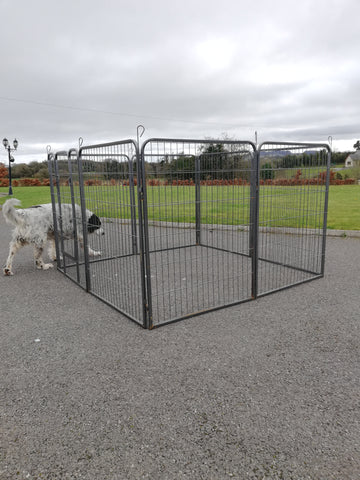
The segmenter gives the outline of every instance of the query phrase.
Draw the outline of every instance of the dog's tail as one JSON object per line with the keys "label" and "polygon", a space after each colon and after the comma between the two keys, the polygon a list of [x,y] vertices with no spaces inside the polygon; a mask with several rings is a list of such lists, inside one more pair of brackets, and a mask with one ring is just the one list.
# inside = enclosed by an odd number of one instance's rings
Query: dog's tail
{"label": "dog's tail", "polygon": [[2,209],[3,214],[7,223],[10,223],[16,225],[20,225],[23,223],[23,219],[22,215],[20,215],[14,207],[16,205],[21,205],[21,201],[15,198],[6,201],[3,206]]}

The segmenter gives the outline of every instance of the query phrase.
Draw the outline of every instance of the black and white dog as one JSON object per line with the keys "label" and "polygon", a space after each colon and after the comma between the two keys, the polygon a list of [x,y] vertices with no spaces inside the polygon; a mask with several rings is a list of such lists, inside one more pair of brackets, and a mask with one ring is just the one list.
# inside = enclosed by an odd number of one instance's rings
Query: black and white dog
{"label": "black and white dog", "polygon": [[[54,266],[50,263],[44,263],[42,256],[46,241],[50,242],[48,253],[52,261],[56,260],[54,228],[53,213],[51,204],[44,204],[35,206],[25,209],[16,209],[15,206],[22,203],[16,198],[5,201],[2,210],[7,223],[15,225],[15,227],[10,245],[9,255],[3,270],[4,275],[13,275],[12,266],[14,256],[19,249],[24,246],[33,243],[36,268],[46,270]],[[72,205],[68,204],[61,204],[61,210],[62,226],[64,237],[68,239],[74,238],[74,222]],[[86,210],[87,218],[87,229],[88,233],[96,232],[99,236],[104,234],[99,217],[89,210]],[[77,231],[77,237],[83,249],[82,220],[80,205],[75,205],[75,216]],[[94,250],[89,247],[88,250],[90,256],[97,256],[102,253]],[[57,208],[56,213],[59,213]]]}

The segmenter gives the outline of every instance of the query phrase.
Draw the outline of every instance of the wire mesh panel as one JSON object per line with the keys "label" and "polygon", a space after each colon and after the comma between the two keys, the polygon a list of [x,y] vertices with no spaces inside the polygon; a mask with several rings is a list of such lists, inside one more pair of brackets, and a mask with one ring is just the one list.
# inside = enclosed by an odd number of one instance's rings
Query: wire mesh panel
{"label": "wire mesh panel", "polygon": [[84,255],[82,247],[84,234],[83,229],[82,215],[80,206],[81,200],[81,194],[79,186],[79,175],[76,149],[68,152],[59,152],[54,155],[49,155],[49,169],[51,178],[53,210],[55,208],[54,223],[54,229],[57,237],[56,248],[57,264],[59,269],[66,275],[86,289],[86,281]]}
{"label": "wire mesh panel", "polygon": [[82,173],[83,192],[86,209],[94,213],[101,218],[104,235],[88,235],[89,243],[92,236],[92,248],[101,253],[98,257],[89,255],[89,291],[142,325],[144,320],[143,280],[141,254],[143,251],[139,242],[139,220],[137,194],[135,189],[137,184],[137,146],[132,140],[120,142],[82,147],[79,153],[79,157]]}
{"label": "wire mesh panel", "polygon": [[143,144],[142,155],[146,191],[145,202],[145,233],[147,248],[147,290],[149,294],[150,326],[155,326],[194,314],[251,299],[251,284],[252,266],[249,254],[250,203],[250,180],[255,158],[255,146],[249,142],[178,140],[151,139]]}
{"label": "wire mesh panel", "polygon": [[330,163],[330,151],[328,145],[279,143],[266,142],[259,149],[259,180],[258,241],[258,269],[257,273],[258,295],[263,294],[318,277],[323,275],[324,271],[325,242],[328,187],[328,174]]}

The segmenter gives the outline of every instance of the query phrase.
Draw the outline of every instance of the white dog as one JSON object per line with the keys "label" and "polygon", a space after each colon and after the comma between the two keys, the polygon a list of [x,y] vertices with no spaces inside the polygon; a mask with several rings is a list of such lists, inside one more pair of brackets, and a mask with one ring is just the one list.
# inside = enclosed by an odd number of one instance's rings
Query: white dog
{"label": "white dog", "polygon": [[[2,210],[7,223],[15,225],[8,258],[5,266],[3,270],[4,275],[13,275],[12,268],[12,264],[14,256],[19,249],[28,244],[33,244],[35,261],[37,268],[46,270],[54,266],[50,263],[44,263],[42,256],[46,242],[50,240],[49,252],[49,256],[53,261],[56,260],[54,228],[53,213],[51,204],[46,204],[34,206],[26,209],[17,209],[13,206],[22,204],[19,200],[14,198],[6,201],[3,206]],[[61,204],[61,211],[62,227],[64,238],[67,239],[74,238],[74,229],[73,208],[71,204]],[[86,210],[87,218],[87,230],[89,234],[95,232],[100,235],[104,234],[99,217],[89,210]],[[75,216],[77,231],[77,237],[83,249],[82,220],[80,205],[75,205]],[[88,247],[89,255],[94,256],[100,255],[100,251],[95,251]],[[56,213],[58,216],[59,212],[57,205]]]}

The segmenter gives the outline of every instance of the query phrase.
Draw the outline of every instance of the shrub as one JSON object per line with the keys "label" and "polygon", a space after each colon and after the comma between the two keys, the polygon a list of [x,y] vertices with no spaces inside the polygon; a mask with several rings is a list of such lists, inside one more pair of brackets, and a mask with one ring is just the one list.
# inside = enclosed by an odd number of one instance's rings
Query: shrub
{"label": "shrub", "polygon": [[[87,180],[83,183],[87,186],[101,186],[103,184],[102,180],[96,179],[90,179],[88,180]],[[67,184],[69,183],[67,180]]]}
{"label": "shrub", "polygon": [[0,163],[0,179],[2,179],[8,176],[8,170],[3,163]]}
{"label": "shrub", "polygon": [[266,163],[261,167],[260,174],[260,178],[263,180],[272,180],[275,176],[275,172],[272,167],[271,163]]}

